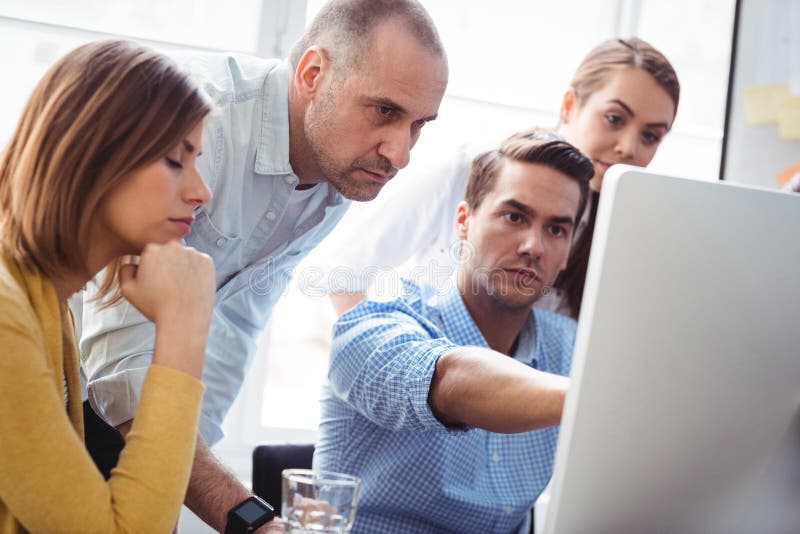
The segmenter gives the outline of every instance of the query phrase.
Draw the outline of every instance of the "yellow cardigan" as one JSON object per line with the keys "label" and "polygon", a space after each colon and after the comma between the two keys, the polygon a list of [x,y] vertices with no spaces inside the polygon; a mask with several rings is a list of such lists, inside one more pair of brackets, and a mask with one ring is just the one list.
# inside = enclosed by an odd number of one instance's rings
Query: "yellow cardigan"
{"label": "yellow cardigan", "polygon": [[[67,306],[59,303],[53,284],[40,274],[0,255],[0,534],[24,532],[70,533],[109,532],[170,533],[175,525],[187,486],[193,459],[200,402],[204,388],[197,379],[165,366],[151,365],[143,385],[140,405],[125,447],[109,481],[105,481],[84,447],[82,411],[77,352],[71,315]],[[65,407],[64,381],[69,401]]]}

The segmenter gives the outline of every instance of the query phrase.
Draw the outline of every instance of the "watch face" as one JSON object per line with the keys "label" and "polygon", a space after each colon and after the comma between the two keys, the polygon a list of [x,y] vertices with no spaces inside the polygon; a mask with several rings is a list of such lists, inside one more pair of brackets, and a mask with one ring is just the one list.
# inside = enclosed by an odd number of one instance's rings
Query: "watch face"
{"label": "watch face", "polygon": [[264,508],[255,502],[249,500],[242,504],[241,507],[236,510],[236,514],[240,516],[245,522],[250,523],[254,522],[266,514],[267,512]]}

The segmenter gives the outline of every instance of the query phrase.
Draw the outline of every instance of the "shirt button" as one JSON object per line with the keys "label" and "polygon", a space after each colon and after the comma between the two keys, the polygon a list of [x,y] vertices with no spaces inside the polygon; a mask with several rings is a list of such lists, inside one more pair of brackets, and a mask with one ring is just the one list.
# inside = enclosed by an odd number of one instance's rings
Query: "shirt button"
{"label": "shirt button", "polygon": [[511,515],[513,512],[513,508],[509,506],[508,506],[504,508],[504,511],[506,515]]}
{"label": "shirt button", "polygon": [[217,238],[216,244],[218,247],[222,247],[225,243],[227,241],[223,238],[219,238],[218,240]]}
{"label": "shirt button", "polygon": [[284,179],[287,184],[292,184],[294,181],[294,177],[290,175],[286,175]]}
{"label": "shirt button", "polygon": [[500,455],[498,453],[494,453],[492,457],[492,460],[496,463],[498,463],[501,459]]}
{"label": "shirt button", "polygon": [[274,221],[276,217],[276,215],[274,211],[271,210],[266,213],[266,218],[270,221]]}

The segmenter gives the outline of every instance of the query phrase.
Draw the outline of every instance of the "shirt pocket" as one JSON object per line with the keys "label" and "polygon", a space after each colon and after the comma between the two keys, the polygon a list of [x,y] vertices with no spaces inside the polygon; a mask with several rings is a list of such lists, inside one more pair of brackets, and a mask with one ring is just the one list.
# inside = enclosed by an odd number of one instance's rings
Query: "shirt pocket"
{"label": "shirt pocket", "polygon": [[233,251],[237,249],[242,241],[240,237],[227,235],[219,230],[212,222],[205,209],[200,209],[195,212],[195,220],[192,226],[191,233],[186,236],[185,243],[199,251],[206,253],[212,258],[217,269],[218,285],[220,276],[224,276],[224,272],[221,268],[228,259]]}

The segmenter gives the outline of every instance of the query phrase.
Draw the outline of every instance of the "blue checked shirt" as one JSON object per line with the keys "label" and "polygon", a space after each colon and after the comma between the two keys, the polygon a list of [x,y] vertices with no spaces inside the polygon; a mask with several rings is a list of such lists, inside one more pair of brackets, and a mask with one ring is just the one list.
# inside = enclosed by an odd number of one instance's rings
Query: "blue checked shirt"
{"label": "blue checked shirt", "polygon": [[[196,219],[185,243],[211,256],[215,264],[217,291],[202,379],[206,386],[199,425],[200,432],[210,445],[222,438],[221,423],[238,392],[255,351],[255,341],[300,260],[329,233],[347,209],[349,202],[325,182],[326,198],[313,213],[306,214],[287,240],[265,251],[286,210],[290,195],[299,181],[289,163],[288,91],[291,68],[287,62],[235,55],[194,53],[175,56],[176,60],[209,95],[218,109],[208,118],[204,129],[203,154],[197,161],[198,169],[214,193],[210,202],[194,211]],[[88,397],[95,410],[114,426],[134,417],[142,383],[152,356],[155,332],[152,324],[126,301],[103,311],[98,309],[89,290],[84,298],[81,346],[82,367],[88,378]]]}
{"label": "blue checked shirt", "polygon": [[[428,288],[405,282],[406,295],[388,303],[365,301],[340,318],[334,329],[334,339],[328,386],[323,390],[320,438],[314,457],[314,468],[352,474],[361,477],[363,482],[353,533],[517,533],[527,527],[530,509],[550,478],[558,432],[557,427],[516,434],[499,434],[475,428],[448,429],[435,418],[427,399],[436,361],[444,353],[458,346],[488,346],[455,288],[438,297]],[[535,308],[519,339],[515,358],[537,369],[566,376],[569,371],[575,335],[575,321]]]}

